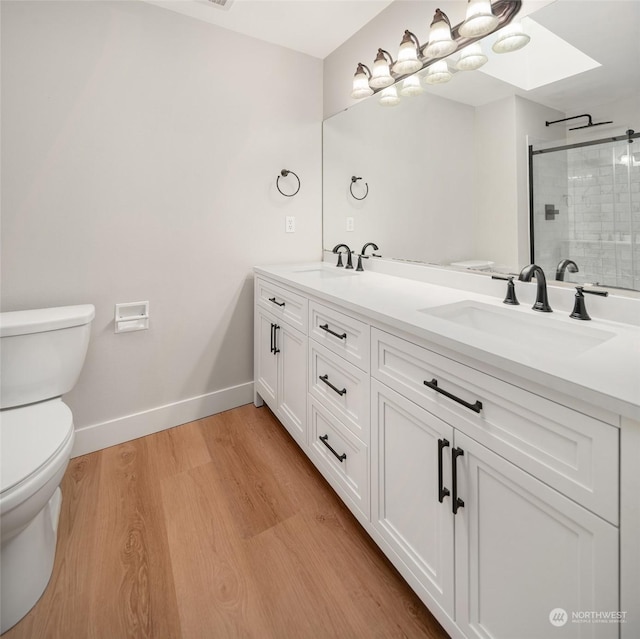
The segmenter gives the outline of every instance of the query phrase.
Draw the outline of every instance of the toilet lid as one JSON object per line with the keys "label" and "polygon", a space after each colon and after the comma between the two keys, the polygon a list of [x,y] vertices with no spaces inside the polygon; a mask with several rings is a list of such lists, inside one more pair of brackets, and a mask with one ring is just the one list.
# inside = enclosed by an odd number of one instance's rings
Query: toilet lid
{"label": "toilet lid", "polygon": [[0,411],[0,493],[10,489],[33,474],[61,449],[73,431],[72,412],[60,399],[56,399],[22,407]]}

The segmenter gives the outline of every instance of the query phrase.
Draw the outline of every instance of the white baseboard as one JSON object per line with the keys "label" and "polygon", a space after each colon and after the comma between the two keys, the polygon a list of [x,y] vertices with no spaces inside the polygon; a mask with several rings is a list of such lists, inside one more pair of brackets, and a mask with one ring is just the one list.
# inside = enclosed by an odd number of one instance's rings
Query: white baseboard
{"label": "white baseboard", "polygon": [[158,407],[112,420],[76,429],[72,458],[167,429],[250,403],[254,400],[254,382],[247,383]]}

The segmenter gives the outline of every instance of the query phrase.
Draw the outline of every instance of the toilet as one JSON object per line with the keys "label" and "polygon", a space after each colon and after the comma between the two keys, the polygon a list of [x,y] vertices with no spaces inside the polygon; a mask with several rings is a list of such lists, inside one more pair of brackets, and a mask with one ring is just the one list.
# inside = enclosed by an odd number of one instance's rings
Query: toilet
{"label": "toilet", "polygon": [[74,428],[71,410],[61,401],[61,396],[71,390],[76,383],[84,362],[89,341],[91,323],[96,313],[93,304],[0,313],[0,529],[1,533],[0,578],[0,632],[4,633],[26,615],[43,593],[52,574],[56,545],[58,519],[63,495],[59,486],[71,455],[74,439]]}

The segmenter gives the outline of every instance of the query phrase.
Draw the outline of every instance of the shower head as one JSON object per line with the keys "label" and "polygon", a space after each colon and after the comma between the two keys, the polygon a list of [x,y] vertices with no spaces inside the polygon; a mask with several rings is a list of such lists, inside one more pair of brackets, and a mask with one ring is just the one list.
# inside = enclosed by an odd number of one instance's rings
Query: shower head
{"label": "shower head", "polygon": [[583,115],[574,116],[553,121],[545,121],[546,126],[550,126],[550,125],[571,120],[585,117],[588,118],[588,123],[585,125],[570,128],[569,130],[574,130],[614,123],[612,121],[593,123],[592,116],[589,114],[581,114]]}
{"label": "shower head", "polygon": [[575,130],[593,127],[613,123],[613,121],[610,121],[594,123],[590,120],[592,119],[590,117],[589,120],[588,124],[576,127],[572,127],[568,129],[571,130]]}

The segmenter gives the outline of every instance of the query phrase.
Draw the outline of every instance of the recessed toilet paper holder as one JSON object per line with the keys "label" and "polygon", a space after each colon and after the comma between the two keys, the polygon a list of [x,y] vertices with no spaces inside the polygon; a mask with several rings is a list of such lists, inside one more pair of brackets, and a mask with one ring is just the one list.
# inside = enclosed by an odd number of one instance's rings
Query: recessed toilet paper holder
{"label": "recessed toilet paper holder", "polygon": [[115,333],[129,332],[148,329],[149,325],[149,301],[140,301],[142,302],[124,303],[116,304],[114,316]]}

